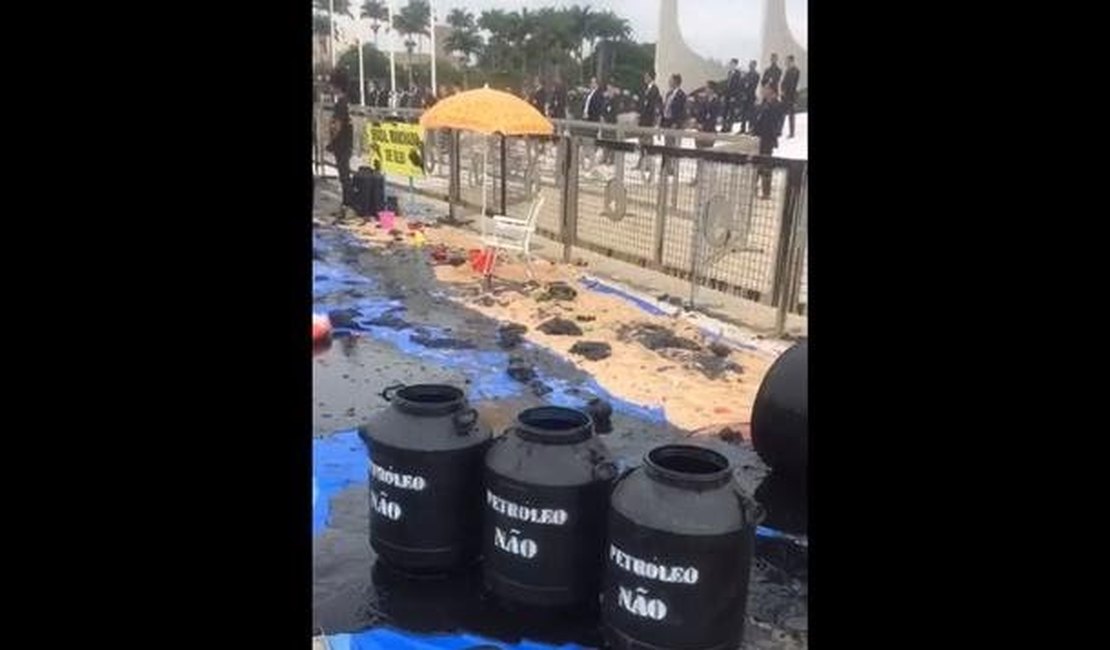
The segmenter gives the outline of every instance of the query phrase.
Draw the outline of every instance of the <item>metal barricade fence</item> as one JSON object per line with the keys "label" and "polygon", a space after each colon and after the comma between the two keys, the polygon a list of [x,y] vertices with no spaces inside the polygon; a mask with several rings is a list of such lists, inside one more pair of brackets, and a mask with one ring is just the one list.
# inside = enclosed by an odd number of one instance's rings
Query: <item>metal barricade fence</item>
{"label": "metal barricade fence", "polygon": [[[486,200],[489,213],[522,215],[538,192],[546,197],[537,221],[538,233],[561,244],[563,261],[571,261],[574,249],[583,249],[688,281],[687,305],[697,307],[704,302],[699,290],[708,289],[775,309],[774,334],[781,335],[787,328],[787,316],[804,317],[807,312],[807,190],[805,161],[757,156],[757,141],[745,136],[554,119],[556,135],[543,137],[507,137],[452,131],[429,132],[425,137],[426,176],[413,180],[412,191],[472,209],[480,208],[483,183],[489,175]],[[362,134],[367,120],[417,120],[420,109],[352,108],[356,137],[356,156],[362,161]],[[708,141],[713,147],[695,148],[695,141]],[[408,183],[390,180],[390,184],[408,190]],[[488,147],[488,163],[483,168],[483,147]]]}

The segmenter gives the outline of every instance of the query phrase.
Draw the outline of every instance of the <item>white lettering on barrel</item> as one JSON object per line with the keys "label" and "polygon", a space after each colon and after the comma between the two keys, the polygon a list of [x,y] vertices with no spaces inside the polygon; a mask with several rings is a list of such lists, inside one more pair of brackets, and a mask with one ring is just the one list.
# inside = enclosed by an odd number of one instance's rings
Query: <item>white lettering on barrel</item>
{"label": "white lettering on barrel", "polygon": [[538,552],[538,547],[535,541],[527,538],[519,538],[520,531],[512,529],[507,534],[498,527],[494,526],[494,542],[496,547],[504,551],[529,559],[535,557]]}
{"label": "white lettering on barrel", "polygon": [[630,589],[623,586],[618,586],[619,591],[618,602],[621,607],[634,615],[659,621],[665,618],[668,610],[666,604],[658,598],[651,598],[647,590],[642,588]]}
{"label": "white lettering on barrel", "polygon": [[696,567],[691,566],[687,567],[663,565],[632,556],[611,544],[609,554],[609,558],[614,565],[637,576],[666,583],[675,583],[696,584],[699,579],[699,573]]}
{"label": "white lettering on barrel", "polygon": [[422,476],[404,474],[383,468],[371,462],[371,474],[375,480],[390,486],[415,491],[420,491],[426,489],[426,481]]}
{"label": "white lettering on barrel", "polygon": [[398,503],[388,500],[385,494],[379,494],[371,490],[370,493],[370,500],[372,509],[380,515],[395,521],[400,519],[402,515],[402,508]]}
{"label": "white lettering on barrel", "polygon": [[568,520],[569,516],[566,510],[561,509],[536,508],[518,504],[504,499],[487,490],[487,504],[493,511],[511,518],[530,523],[554,525],[563,526]]}

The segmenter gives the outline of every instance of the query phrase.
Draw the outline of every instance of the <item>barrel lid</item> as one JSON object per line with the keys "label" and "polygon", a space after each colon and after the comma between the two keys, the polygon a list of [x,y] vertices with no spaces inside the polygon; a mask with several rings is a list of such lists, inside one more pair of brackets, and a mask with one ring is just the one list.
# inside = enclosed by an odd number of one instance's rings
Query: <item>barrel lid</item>
{"label": "barrel lid", "polygon": [[445,384],[417,384],[408,386],[400,386],[387,388],[382,394],[397,409],[408,414],[419,416],[439,416],[451,414],[463,408],[465,404],[465,394],[461,389]]}
{"label": "barrel lid", "polygon": [[707,448],[693,445],[669,444],[656,447],[647,452],[644,462],[645,470],[653,478],[682,487],[698,489],[718,486],[728,482],[732,476],[732,467],[730,461],[722,454]]}
{"label": "barrel lid", "polygon": [[594,435],[593,423],[589,415],[578,410],[559,406],[543,406],[526,409],[519,414],[514,430],[519,437],[525,440],[546,444],[573,444],[587,440]]}

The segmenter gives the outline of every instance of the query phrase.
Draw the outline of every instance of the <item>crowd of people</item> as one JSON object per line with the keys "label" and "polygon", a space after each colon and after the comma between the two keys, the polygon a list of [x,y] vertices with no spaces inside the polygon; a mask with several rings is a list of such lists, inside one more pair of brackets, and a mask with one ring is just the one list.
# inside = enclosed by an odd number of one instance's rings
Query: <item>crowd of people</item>
{"label": "crowd of people", "polygon": [[[654,71],[644,72],[642,87],[634,94],[593,76],[587,89],[570,92],[560,78],[544,80],[538,77],[519,94],[548,118],[615,124],[620,113],[636,112],[638,126],[677,129],[695,128],[704,133],[732,132],[734,127],[759,139],[759,154],[769,156],[773,154],[785,129],[789,138],[795,136],[795,119],[800,73],[793,56],[786,57],[785,69],[779,66],[777,53],[773,53],[768,66],[760,74],[757,61],[751,60],[746,71],[741,70],[737,59],[730,60],[727,78],[721,82],[709,81],[688,95],[682,88],[683,80],[680,74],[671,74],[665,94],[657,87]],[[336,109],[331,120],[327,147],[340,161],[339,174],[346,204],[350,173],[346,163],[353,145],[349,111],[350,85],[347,75],[337,69],[330,79],[336,98]],[[461,91],[449,85],[441,85],[437,92],[414,83],[393,93],[384,85],[372,80],[366,89],[365,102],[367,106],[427,109],[443,98]],[[769,169],[760,172],[763,197],[769,196],[771,180]],[[712,139],[696,139],[697,148],[712,147]],[[666,146],[676,146],[676,137],[666,136]],[[643,136],[640,143],[649,145],[653,137]],[[673,175],[673,165],[668,165],[666,172]],[[645,161],[642,156],[636,167],[641,168]]]}

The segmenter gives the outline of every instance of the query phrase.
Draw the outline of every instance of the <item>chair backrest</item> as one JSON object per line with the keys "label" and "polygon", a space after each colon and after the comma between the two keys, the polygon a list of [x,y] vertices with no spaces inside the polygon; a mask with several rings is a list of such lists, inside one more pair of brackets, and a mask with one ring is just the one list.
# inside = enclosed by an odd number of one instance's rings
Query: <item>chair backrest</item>
{"label": "chair backrest", "polygon": [[525,220],[526,222],[526,227],[530,230],[534,229],[541,209],[546,197],[541,194],[537,194],[536,198],[533,201]]}

